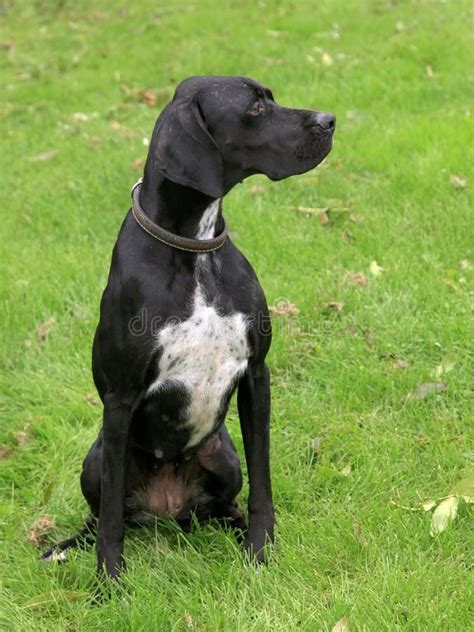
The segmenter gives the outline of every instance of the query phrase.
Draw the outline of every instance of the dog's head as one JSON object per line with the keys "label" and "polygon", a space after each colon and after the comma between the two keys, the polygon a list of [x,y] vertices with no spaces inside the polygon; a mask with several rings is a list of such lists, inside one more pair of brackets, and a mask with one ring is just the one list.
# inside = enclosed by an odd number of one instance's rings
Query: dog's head
{"label": "dog's head", "polygon": [[171,181],[195,189],[215,198],[223,196],[236,184],[250,175],[261,173],[275,181],[308,171],[320,163],[331,149],[335,123],[334,114],[282,107],[276,103],[270,90],[251,78],[205,76],[187,78],[177,88],[172,101],[165,107],[156,124],[150,148],[154,167]]}

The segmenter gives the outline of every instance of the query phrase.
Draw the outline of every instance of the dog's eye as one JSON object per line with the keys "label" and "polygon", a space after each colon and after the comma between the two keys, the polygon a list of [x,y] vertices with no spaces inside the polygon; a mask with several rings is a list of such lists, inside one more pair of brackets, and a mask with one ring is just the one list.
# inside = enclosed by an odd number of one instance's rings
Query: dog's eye
{"label": "dog's eye", "polygon": [[256,116],[265,110],[264,104],[260,102],[262,101],[258,101],[254,103],[254,105],[248,110],[248,114],[253,115],[251,116]]}

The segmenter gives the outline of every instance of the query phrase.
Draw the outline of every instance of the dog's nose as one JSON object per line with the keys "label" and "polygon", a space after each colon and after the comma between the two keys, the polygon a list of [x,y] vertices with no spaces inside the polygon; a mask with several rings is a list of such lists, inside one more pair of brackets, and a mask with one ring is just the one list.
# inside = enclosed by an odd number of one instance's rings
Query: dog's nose
{"label": "dog's nose", "polygon": [[325,131],[329,131],[334,132],[336,122],[336,118],[334,114],[325,112],[317,112],[314,117],[314,124],[318,126]]}

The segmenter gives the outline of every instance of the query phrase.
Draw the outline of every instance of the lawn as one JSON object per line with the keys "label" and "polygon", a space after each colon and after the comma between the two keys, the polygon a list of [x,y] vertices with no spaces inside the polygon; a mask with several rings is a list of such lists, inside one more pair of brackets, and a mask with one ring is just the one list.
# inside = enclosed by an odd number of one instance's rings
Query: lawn
{"label": "lawn", "polygon": [[[330,630],[339,622],[339,630],[467,630],[472,612],[472,514],[464,504],[444,533],[430,537],[430,512],[415,511],[425,499],[442,497],[474,468],[473,425],[473,325],[474,261],[472,84],[470,1],[333,1],[201,2],[5,0],[1,10],[2,232],[1,431],[1,570],[0,627],[5,630],[244,631]],[[108,601],[97,607],[89,604],[95,569],[94,550],[73,552],[69,564],[54,567],[40,564],[40,549],[75,532],[88,511],[78,486],[81,463],[102,422],[90,370],[90,349],[113,244],[129,203],[129,188],[140,175],[154,121],[180,80],[192,74],[245,74],[269,85],[282,105],[334,111],[338,118],[333,152],[316,171],[278,183],[255,176],[234,189],[225,200],[225,213],[234,239],[256,269],[271,306],[290,306],[290,314],[273,316],[275,339],[269,357],[273,388],[272,467],[278,531],[271,564],[258,570],[245,564],[233,536],[211,524],[184,535],[169,521],[126,533],[127,573]],[[227,424],[241,452],[242,446],[234,403]]]}

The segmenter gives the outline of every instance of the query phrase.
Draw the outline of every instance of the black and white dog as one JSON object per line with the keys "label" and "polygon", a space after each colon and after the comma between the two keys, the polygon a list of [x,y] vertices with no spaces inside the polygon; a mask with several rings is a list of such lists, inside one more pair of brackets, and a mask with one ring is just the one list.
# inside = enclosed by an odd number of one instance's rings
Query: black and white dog
{"label": "black and white dog", "polygon": [[[274,525],[269,459],[270,384],[265,359],[271,343],[266,300],[252,267],[227,236],[221,201],[226,193],[245,178],[260,172],[275,181],[308,171],[321,162],[331,149],[336,120],[332,114],[281,107],[274,101],[271,91],[250,78],[202,76],[184,80],[157,120],[141,184],[133,190],[133,207],[124,220],[113,252],[109,278],[102,298],[99,323],[93,345],[93,377],[104,406],[102,429],[84,461],[80,485],[92,512],[80,534],[52,548],[43,556],[45,560],[64,559],[66,550],[92,538],[97,523],[98,573],[114,578],[123,566],[124,520],[141,521],[157,515],[173,517],[186,529],[193,511],[199,519],[222,518],[245,532],[244,549],[259,561],[264,560],[265,544],[272,541]],[[239,459],[224,423],[230,399],[236,389],[238,407],[249,478],[248,528],[235,500],[243,484]]]}

